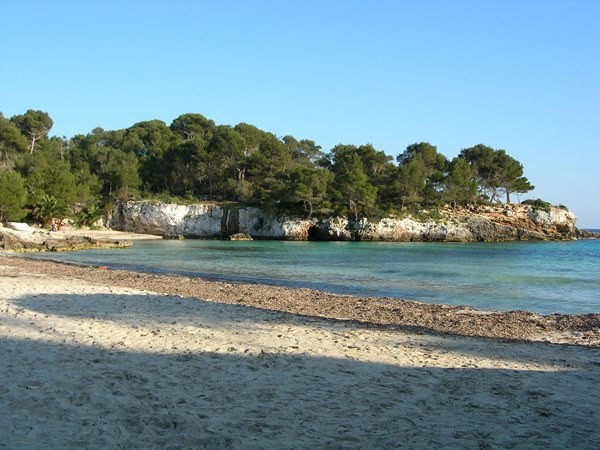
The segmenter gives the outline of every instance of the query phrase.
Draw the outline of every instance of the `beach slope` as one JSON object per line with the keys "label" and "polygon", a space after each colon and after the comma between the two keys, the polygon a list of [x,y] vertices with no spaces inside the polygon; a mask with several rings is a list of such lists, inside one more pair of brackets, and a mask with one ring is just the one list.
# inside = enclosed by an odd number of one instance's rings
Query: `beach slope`
{"label": "beach slope", "polygon": [[[0,258],[0,423],[0,448],[402,448],[600,448],[600,390],[600,349],[589,346],[461,336],[424,327],[378,326],[357,319],[336,320],[236,304],[233,298],[246,298],[255,288],[255,302],[278,303],[269,296],[284,295],[282,290],[264,291],[257,287],[216,283],[194,286],[194,295],[160,291],[162,277],[71,266],[4,256]],[[210,301],[212,290],[229,292],[230,303]],[[193,282],[188,279],[177,279],[179,286]]]}

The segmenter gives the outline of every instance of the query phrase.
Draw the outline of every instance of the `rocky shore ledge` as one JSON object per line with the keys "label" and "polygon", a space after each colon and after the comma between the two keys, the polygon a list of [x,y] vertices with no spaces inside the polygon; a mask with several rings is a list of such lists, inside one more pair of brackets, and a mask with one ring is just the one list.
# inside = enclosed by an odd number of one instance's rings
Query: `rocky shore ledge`
{"label": "rocky shore ledge", "polygon": [[235,284],[211,281],[195,278],[151,274],[109,269],[110,265],[99,267],[85,267],[6,254],[0,256],[0,264],[17,273],[21,270],[60,277],[80,279],[109,286],[116,286],[139,289],[163,294],[197,298],[217,302],[235,304],[298,315],[353,322],[358,326],[379,327],[421,333],[436,333],[507,340],[543,342],[600,348],[600,314],[570,315],[559,314],[541,315],[523,311],[499,312],[486,312],[467,307],[456,307],[438,304],[428,304],[392,298],[365,298],[332,294],[308,289],[293,289],[251,284]]}
{"label": "rocky shore ledge", "polygon": [[14,228],[0,227],[0,251],[20,252],[59,251],[71,251],[87,249],[114,248],[126,248],[131,246],[134,239],[147,239],[156,238],[155,236],[139,235],[108,230],[100,231],[75,230],[61,231],[52,231],[31,228],[25,224],[13,224]]}

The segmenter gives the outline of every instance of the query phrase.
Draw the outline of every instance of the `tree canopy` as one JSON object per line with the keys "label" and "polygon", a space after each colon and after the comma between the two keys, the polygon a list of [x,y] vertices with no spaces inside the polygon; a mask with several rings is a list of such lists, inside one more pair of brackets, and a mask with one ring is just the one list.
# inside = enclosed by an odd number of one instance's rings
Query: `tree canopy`
{"label": "tree canopy", "polygon": [[498,201],[501,193],[505,193],[507,203],[510,203],[510,193],[525,193],[535,188],[523,175],[523,165],[505,152],[505,150],[496,150],[482,144],[473,147],[467,148],[462,150],[459,156],[465,160],[470,166],[474,170],[481,194],[488,197],[491,202]]}
{"label": "tree canopy", "polygon": [[29,140],[29,151],[32,153],[41,139],[47,138],[49,132],[53,125],[53,121],[47,113],[39,110],[33,110],[29,109],[25,114],[12,116],[11,120],[21,132]]}
{"label": "tree canopy", "polygon": [[265,207],[307,217],[340,214],[356,219],[425,208],[435,208],[445,204],[460,205],[511,200],[511,195],[529,192],[533,187],[525,176],[522,164],[505,151],[480,144],[462,149],[451,161],[429,142],[420,142],[409,145],[395,158],[367,143],[362,145],[340,144],[326,152],[312,140],[288,135],[281,137],[250,124],[220,125],[198,113],[185,113],[174,119],[169,125],[160,120],[140,121],[125,129],[107,130],[99,128],[68,138],[49,137],[54,120],[44,111],[29,110],[8,120],[0,113],[0,210],[4,219],[56,209],[57,204],[70,215],[96,213],[99,207],[120,199],[167,199],[171,200],[235,202]]}

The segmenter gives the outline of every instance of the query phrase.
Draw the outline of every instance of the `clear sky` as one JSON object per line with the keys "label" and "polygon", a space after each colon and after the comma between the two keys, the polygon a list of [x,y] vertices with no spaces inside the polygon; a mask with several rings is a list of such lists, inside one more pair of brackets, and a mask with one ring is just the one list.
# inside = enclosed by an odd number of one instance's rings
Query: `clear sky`
{"label": "clear sky", "polygon": [[54,121],[53,135],[70,137],[90,132],[93,128],[120,129],[145,120],[160,119],[168,123],[185,112],[200,113],[220,124],[250,123],[281,137],[288,134],[300,139],[312,139],[327,152],[338,143],[359,145],[369,143],[395,157],[412,143],[427,141],[450,159],[463,149],[480,143],[506,151],[524,164],[525,174],[537,189],[520,199],[539,198],[567,206],[579,216],[578,227],[600,227],[600,196],[598,187],[600,167],[600,0],[379,0],[226,0],[222,1],[180,0],[0,0],[0,110],[7,118],[33,108],[48,112]]}

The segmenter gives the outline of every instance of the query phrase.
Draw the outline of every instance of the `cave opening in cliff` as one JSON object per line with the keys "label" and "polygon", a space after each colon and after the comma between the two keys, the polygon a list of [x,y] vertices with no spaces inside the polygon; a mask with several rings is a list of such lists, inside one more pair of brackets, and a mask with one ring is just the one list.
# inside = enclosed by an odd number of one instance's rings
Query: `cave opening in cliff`
{"label": "cave opening in cliff", "polygon": [[321,235],[321,231],[319,227],[315,225],[313,225],[309,227],[308,232],[308,236],[307,236],[309,241],[319,241],[323,240],[322,236]]}

